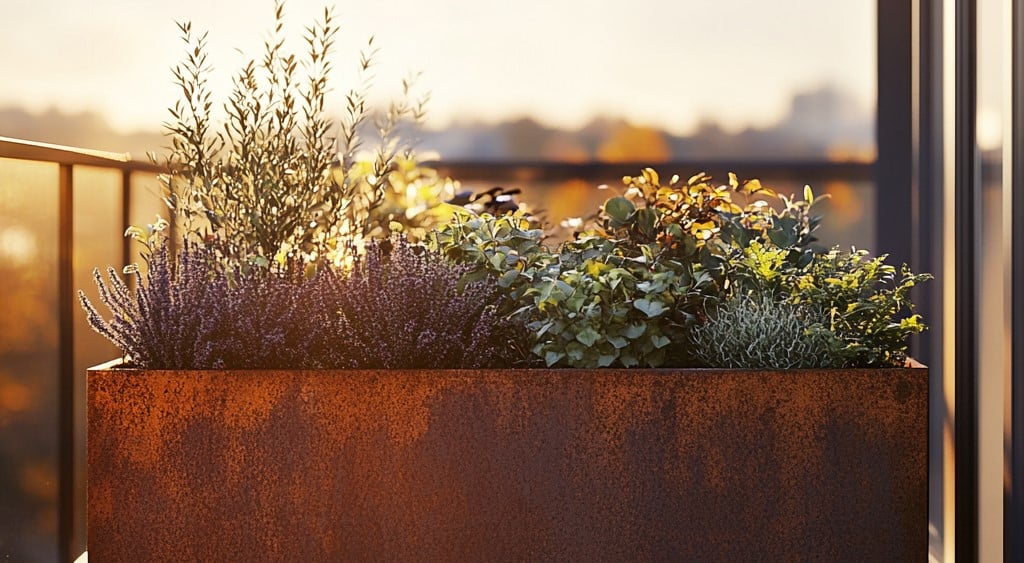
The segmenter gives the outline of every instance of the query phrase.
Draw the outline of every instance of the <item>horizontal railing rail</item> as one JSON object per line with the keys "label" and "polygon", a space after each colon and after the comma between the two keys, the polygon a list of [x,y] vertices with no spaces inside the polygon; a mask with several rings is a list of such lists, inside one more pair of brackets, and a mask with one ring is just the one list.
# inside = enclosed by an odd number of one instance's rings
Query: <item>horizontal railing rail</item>
{"label": "horizontal railing rail", "polygon": [[436,169],[440,174],[464,181],[507,179],[526,181],[598,180],[638,174],[644,167],[652,167],[663,173],[675,173],[685,177],[702,171],[724,180],[731,171],[743,178],[763,176],[779,180],[790,180],[801,181],[806,178],[832,178],[850,181],[872,181],[874,163],[859,161],[833,161],[822,159],[803,159],[769,160],[741,159],[715,160],[676,160],[660,162],[606,162],[592,161],[576,163],[535,160],[512,161],[436,160],[423,163]]}
{"label": "horizontal railing rail", "polygon": [[66,146],[11,138],[0,136],[0,158],[48,162],[70,166],[76,165],[115,168],[121,170],[134,171],[157,172],[163,170],[162,166],[152,163],[133,159],[129,153],[120,153]]}

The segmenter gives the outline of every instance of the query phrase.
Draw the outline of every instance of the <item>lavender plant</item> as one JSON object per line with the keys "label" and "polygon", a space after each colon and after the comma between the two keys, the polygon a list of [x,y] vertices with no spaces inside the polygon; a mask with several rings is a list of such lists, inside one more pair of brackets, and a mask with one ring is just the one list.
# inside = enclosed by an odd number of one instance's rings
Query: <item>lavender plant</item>
{"label": "lavender plant", "polygon": [[204,365],[219,369],[273,369],[277,368],[298,369],[334,368],[344,365],[343,346],[339,346],[335,338],[339,323],[336,315],[338,278],[333,269],[317,268],[314,277],[306,278],[304,262],[291,258],[279,272],[256,269],[244,272],[238,267],[233,271],[233,281],[228,285],[223,304],[224,313],[205,336],[209,350]]}
{"label": "lavender plant", "polygon": [[128,365],[139,368],[168,369],[320,368],[338,366],[342,362],[332,339],[337,329],[335,291],[337,280],[331,269],[320,269],[313,278],[306,279],[300,263],[294,262],[276,272],[260,269],[210,269],[210,262],[216,258],[212,249],[186,242],[176,258],[165,243],[150,248],[147,273],[129,270],[136,279],[135,290],[110,267],[106,282],[97,269],[94,274],[101,301],[110,311],[113,317],[105,319],[81,291],[79,296],[90,326],[121,349]]}
{"label": "lavender plant", "polygon": [[400,238],[393,239],[370,243],[365,253],[357,259],[349,275],[342,280],[338,296],[340,300],[340,330],[337,341],[344,343],[349,367],[394,369],[506,367],[525,360],[529,355],[521,349],[525,328],[511,320],[504,320],[496,313],[495,304],[500,296],[492,279],[460,285],[460,281],[470,267],[455,265],[422,247]]}

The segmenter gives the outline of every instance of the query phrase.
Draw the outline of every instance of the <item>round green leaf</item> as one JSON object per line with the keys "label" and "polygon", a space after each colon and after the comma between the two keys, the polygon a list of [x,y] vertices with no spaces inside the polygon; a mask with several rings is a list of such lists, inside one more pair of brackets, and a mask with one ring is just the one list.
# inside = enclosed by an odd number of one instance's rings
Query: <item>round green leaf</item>
{"label": "round green leaf", "polygon": [[634,205],[629,201],[623,197],[619,196],[608,200],[605,204],[605,212],[613,219],[621,223],[627,222],[630,216],[634,213],[635,209]]}

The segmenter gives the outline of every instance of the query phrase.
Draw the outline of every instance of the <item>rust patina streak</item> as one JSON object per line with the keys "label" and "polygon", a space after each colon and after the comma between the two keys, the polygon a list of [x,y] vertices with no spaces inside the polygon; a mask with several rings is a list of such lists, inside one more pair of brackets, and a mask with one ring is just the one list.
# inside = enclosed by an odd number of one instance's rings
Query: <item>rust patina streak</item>
{"label": "rust patina streak", "polygon": [[430,561],[577,561],[692,560],[711,561],[924,560],[927,546],[927,369],[780,372],[697,370],[344,371],[143,371],[107,369],[89,373],[89,551],[95,561]]}

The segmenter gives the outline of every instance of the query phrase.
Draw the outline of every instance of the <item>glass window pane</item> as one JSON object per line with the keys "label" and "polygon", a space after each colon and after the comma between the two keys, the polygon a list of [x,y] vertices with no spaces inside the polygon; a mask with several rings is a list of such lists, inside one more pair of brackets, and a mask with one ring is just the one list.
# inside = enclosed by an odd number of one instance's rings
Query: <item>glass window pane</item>
{"label": "glass window pane", "polygon": [[0,158],[0,312],[0,405],[0,555],[14,561],[52,561],[57,559],[56,545],[58,499],[57,424],[58,323],[57,290],[58,168],[55,164],[20,161]]}
{"label": "glass window pane", "polygon": [[1010,301],[1008,297],[1007,272],[1010,244],[1004,192],[1010,189],[1005,183],[1009,167],[1004,167],[1003,152],[1006,129],[1012,122],[1005,95],[1008,76],[1005,72],[1010,53],[1005,50],[1011,3],[994,0],[978,0],[978,14],[976,139],[980,156],[981,204],[978,217],[980,224],[977,257],[981,274],[977,279],[978,331],[979,342],[977,375],[978,381],[978,520],[979,524],[978,557],[981,561],[1003,561],[1003,522],[1005,458],[1004,431],[1009,423],[1004,414],[1009,345],[1007,328],[1010,322]]}
{"label": "glass window pane", "polygon": [[[431,3],[428,15],[410,0],[379,4],[341,17],[348,29],[373,33],[380,48],[378,78],[385,79],[412,70],[423,70],[421,85],[432,93],[424,146],[449,159],[533,159],[540,158],[651,161],[745,156],[786,157],[874,158],[875,2],[808,3],[801,0],[693,2],[569,0],[554,3],[537,0],[508,3],[448,0]],[[421,41],[422,27],[435,31],[437,40]],[[359,33],[346,44],[358,46]]]}

